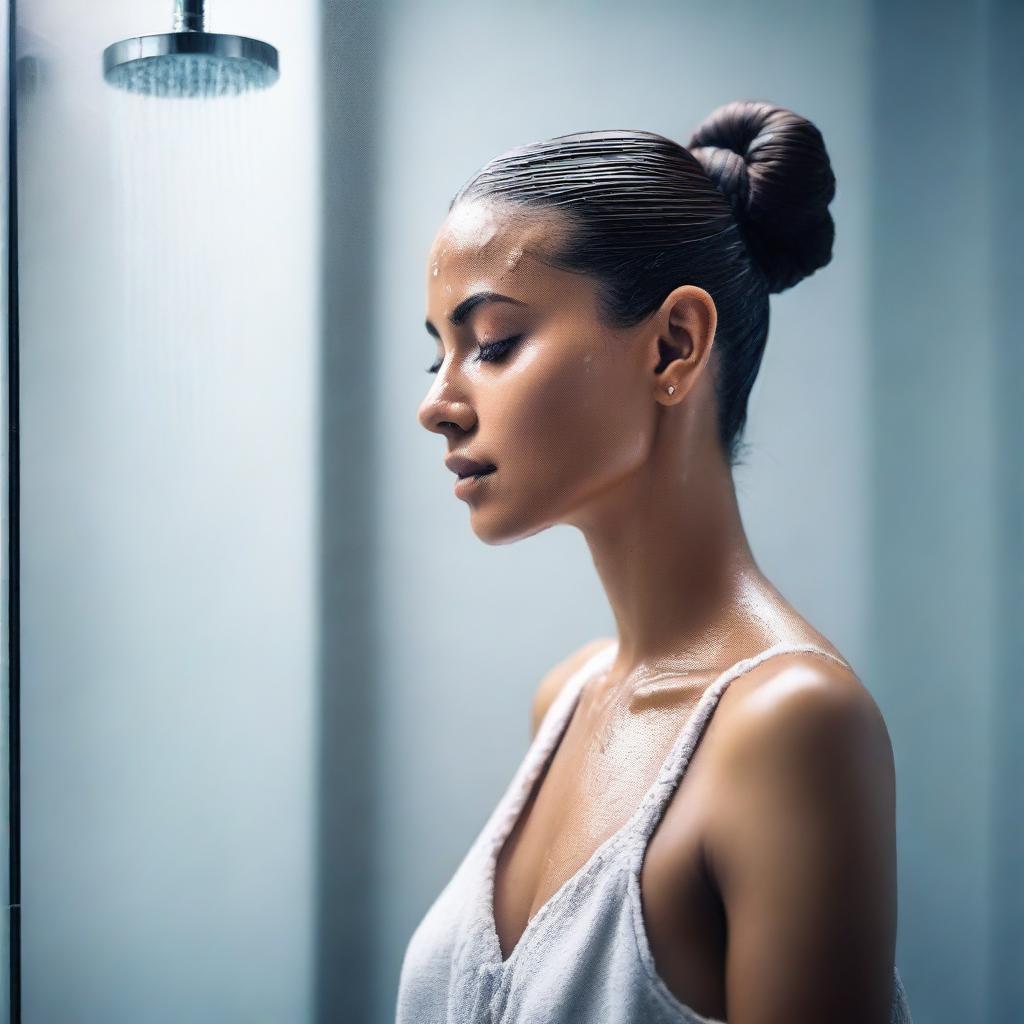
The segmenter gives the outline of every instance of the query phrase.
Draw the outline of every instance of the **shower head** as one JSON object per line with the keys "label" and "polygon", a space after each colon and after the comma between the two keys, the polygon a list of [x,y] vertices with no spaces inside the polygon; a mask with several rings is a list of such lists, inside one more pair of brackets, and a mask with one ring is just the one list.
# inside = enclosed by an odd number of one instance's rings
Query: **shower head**
{"label": "shower head", "polygon": [[111,44],[103,52],[104,77],[110,83],[131,92],[148,95],[176,97],[203,97],[240,93],[249,89],[271,86],[278,78],[278,50],[265,42],[247,37],[205,32],[205,0],[176,0],[173,32],[133,37]]}

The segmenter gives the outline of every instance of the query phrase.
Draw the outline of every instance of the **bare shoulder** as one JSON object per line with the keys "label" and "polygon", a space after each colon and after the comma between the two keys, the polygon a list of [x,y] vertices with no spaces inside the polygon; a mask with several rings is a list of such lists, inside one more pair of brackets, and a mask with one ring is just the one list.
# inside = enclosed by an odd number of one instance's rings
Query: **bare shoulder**
{"label": "bare shoulder", "polygon": [[713,771],[716,800],[701,837],[705,866],[721,898],[729,926],[730,943],[726,982],[730,1013],[743,1020],[828,1020],[836,1024],[885,1019],[891,998],[896,919],[895,803],[892,750],[887,728],[872,695],[849,669],[812,657],[780,657],[755,684],[742,687],[718,736]]}
{"label": "bare shoulder", "polygon": [[820,758],[835,766],[838,757],[854,760],[870,770],[872,779],[892,768],[892,747],[886,724],[874,697],[850,668],[812,654],[792,653],[770,659],[731,685],[737,689],[729,709],[727,725],[718,741],[717,767],[739,772],[756,766],[758,770],[771,766],[808,769],[817,765]]}
{"label": "bare shoulder", "polygon": [[535,736],[540,725],[550,706],[570,676],[590,658],[600,650],[615,642],[614,637],[603,637],[591,641],[576,649],[560,661],[547,672],[540,681],[531,705],[531,737]]}

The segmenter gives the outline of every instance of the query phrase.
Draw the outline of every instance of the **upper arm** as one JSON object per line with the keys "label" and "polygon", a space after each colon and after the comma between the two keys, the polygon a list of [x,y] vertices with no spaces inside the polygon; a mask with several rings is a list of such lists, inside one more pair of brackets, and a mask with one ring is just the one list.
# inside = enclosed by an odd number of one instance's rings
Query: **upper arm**
{"label": "upper arm", "polygon": [[704,850],[708,868],[719,889],[727,916],[726,995],[729,1024],[779,1024],[791,1021],[827,1020],[833,1024],[888,1024],[892,992],[896,917],[895,793],[891,743],[882,716],[870,694],[860,684],[822,670],[801,668],[768,680],[737,706],[716,772],[716,807],[707,831]]}
{"label": "upper arm", "polygon": [[558,663],[545,674],[539,684],[532,702],[530,716],[531,738],[536,736],[537,731],[548,709],[566,681],[587,660],[614,640],[613,638],[599,638],[583,645]]}

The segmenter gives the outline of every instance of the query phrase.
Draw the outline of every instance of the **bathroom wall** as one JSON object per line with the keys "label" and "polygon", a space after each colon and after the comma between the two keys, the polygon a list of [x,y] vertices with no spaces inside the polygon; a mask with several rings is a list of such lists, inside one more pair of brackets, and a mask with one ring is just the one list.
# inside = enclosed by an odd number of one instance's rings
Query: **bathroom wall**
{"label": "bathroom wall", "polygon": [[994,630],[997,648],[994,673],[993,755],[995,780],[990,798],[993,814],[989,888],[993,895],[992,954],[986,966],[992,1020],[1024,1019],[1024,923],[1024,789],[1019,782],[1024,776],[1024,698],[1020,667],[1024,662],[1024,528],[1024,420],[1020,398],[1024,393],[1024,340],[1020,326],[1019,297],[1024,291],[1024,260],[1020,251],[1024,234],[1024,205],[1020,201],[1017,169],[1024,164],[1024,69],[1018,56],[1024,49],[1024,6],[1012,0],[995,0],[986,5],[983,30],[988,46],[986,94],[991,160],[987,166],[992,258],[994,360],[993,397],[998,468],[994,482],[995,562]]}
{"label": "bathroom wall", "polygon": [[223,0],[211,4],[208,28],[266,38],[281,50],[281,79],[270,91],[244,98],[171,102],[125,96],[101,78],[101,50],[122,37],[170,30],[173,5],[163,0],[111,0],[98,6],[35,0],[19,4],[21,365],[24,1019],[30,1023],[305,1022],[312,1010],[315,834],[316,512],[319,191],[317,6],[309,1],[280,6]]}
{"label": "bathroom wall", "polygon": [[1017,3],[948,1],[929,5],[876,3],[872,12],[871,108],[872,240],[867,299],[870,304],[871,562],[871,675],[885,686],[887,718],[896,752],[901,870],[900,961],[917,1019],[932,1022],[975,1020],[1005,1024],[1024,1019],[1024,859],[1021,664],[1022,497],[1022,341],[1016,313],[1021,287],[1019,168],[1024,135],[1022,124],[1024,14]]}

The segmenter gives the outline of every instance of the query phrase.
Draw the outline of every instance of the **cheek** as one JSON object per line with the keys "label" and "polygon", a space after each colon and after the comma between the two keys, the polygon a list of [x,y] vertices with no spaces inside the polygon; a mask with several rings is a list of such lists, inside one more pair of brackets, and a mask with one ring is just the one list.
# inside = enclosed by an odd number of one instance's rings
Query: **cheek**
{"label": "cheek", "polygon": [[522,388],[503,425],[519,470],[530,480],[548,488],[575,490],[611,480],[636,467],[645,450],[648,432],[642,420],[642,412],[624,404],[622,383],[614,379],[610,367],[602,373],[593,363],[563,361],[531,379],[529,369],[523,374]]}

